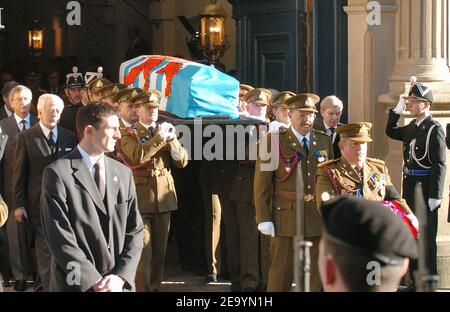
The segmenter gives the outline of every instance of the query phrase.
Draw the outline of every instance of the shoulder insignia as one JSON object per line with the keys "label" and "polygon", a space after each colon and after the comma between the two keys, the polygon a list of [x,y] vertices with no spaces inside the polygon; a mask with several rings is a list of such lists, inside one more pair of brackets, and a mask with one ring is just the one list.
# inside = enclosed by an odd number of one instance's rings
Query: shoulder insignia
{"label": "shoulder insignia", "polygon": [[368,157],[367,156],[366,161],[377,164],[385,165],[385,161],[378,159],[374,158],[370,158]]}
{"label": "shoulder insignia", "polygon": [[325,162],[319,163],[317,166],[317,168],[321,168],[321,167],[330,165],[335,163],[339,161],[341,159],[339,158],[337,159],[332,159]]}
{"label": "shoulder insignia", "polygon": [[318,135],[324,136],[328,138],[330,137],[323,131],[321,130],[312,129],[313,132]]}

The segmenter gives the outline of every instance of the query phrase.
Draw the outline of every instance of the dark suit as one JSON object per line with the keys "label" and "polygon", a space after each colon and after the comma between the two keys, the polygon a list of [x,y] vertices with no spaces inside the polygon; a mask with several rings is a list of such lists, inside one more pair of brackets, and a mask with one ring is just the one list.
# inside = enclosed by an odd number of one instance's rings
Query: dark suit
{"label": "dark suit", "polygon": [[31,233],[35,240],[36,259],[38,266],[38,271],[44,291],[48,291],[50,276],[49,268],[50,264],[50,255],[47,244],[42,233],[42,226],[40,220],[40,200],[42,180],[42,174],[45,168],[51,163],[74,149],[76,145],[76,139],[74,134],[64,128],[58,127],[57,147],[55,152],[53,153],[39,123],[34,126],[18,134],[16,140],[16,146],[14,166],[15,177],[14,182],[14,198],[15,208],[22,207],[26,209],[29,220],[31,223]]}
{"label": "dark suit", "polygon": [[[429,257],[429,267],[432,274],[437,274],[436,254],[437,252],[436,240],[438,223],[438,209],[430,211],[428,205],[428,198],[442,199],[446,169],[446,159],[445,136],[442,126],[430,116],[424,119],[418,128],[416,125],[416,120],[412,120],[408,125],[402,127],[398,127],[399,115],[390,110],[388,121],[386,127],[386,133],[391,139],[403,141],[403,150],[404,166],[410,170],[429,170],[430,174],[422,176],[416,176],[404,173],[403,178],[403,196],[412,210],[415,211],[414,194],[414,189],[417,182],[422,182],[423,194],[427,207],[428,235]],[[415,138],[415,148],[416,160],[411,154],[410,149],[410,145]],[[430,132],[428,150],[426,150],[428,133],[431,127],[435,127]],[[425,158],[418,163],[417,159]]]}
{"label": "dark suit", "polygon": [[[28,274],[31,269],[30,256],[28,248],[23,247],[28,246],[27,231],[27,223],[17,223],[12,212],[10,213],[8,219],[6,227],[9,247],[9,256],[13,275],[16,280],[26,280]],[[14,207],[13,188],[13,183],[15,174],[14,169],[14,158],[16,143],[16,136],[20,131],[13,113],[11,116],[0,121],[0,127],[9,137],[5,147],[5,152],[0,167],[0,176],[9,178],[3,178],[0,184],[1,193],[10,210]],[[31,126],[35,125],[38,120],[33,114],[30,114],[30,122]]]}
{"label": "dark suit", "polygon": [[[339,147],[338,144],[340,140],[340,135],[337,133],[336,133],[334,142],[332,142],[334,155],[334,158],[337,159],[341,157],[341,152]],[[316,118],[313,125],[313,129],[320,131],[327,135],[328,135],[327,131],[326,130],[324,122],[322,118]],[[338,123],[337,127],[341,126],[343,124],[339,123]]]}
{"label": "dark suit", "polygon": [[137,207],[137,200],[134,182],[130,170],[125,166],[111,158],[105,157],[106,178],[106,206],[102,200],[94,180],[77,147],[73,152],[49,165],[44,171],[43,177],[41,201],[41,218],[45,236],[52,253],[50,291],[87,291],[103,276],[110,274],[117,274],[125,280],[124,288],[134,289],[134,279],[143,244],[143,223]]}
{"label": "dark suit", "polygon": [[9,117],[5,109],[5,107],[3,104],[0,108],[0,120],[1,120],[5,119]]}

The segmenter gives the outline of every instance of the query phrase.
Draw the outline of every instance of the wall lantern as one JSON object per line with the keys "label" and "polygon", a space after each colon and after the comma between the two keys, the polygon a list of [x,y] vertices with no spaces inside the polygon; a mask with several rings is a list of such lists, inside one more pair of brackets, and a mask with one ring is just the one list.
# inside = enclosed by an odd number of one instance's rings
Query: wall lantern
{"label": "wall lantern", "polygon": [[37,20],[36,19],[33,23],[32,27],[28,30],[28,47],[30,51],[33,56],[40,56],[42,52],[44,35],[44,31],[40,26]]}

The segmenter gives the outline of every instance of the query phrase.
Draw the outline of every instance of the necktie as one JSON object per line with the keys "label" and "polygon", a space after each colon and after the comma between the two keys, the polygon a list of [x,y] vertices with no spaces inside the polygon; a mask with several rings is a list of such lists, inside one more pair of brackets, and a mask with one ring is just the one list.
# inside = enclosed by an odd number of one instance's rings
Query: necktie
{"label": "necktie", "polygon": [[49,145],[51,149],[53,155],[55,153],[56,149],[56,143],[54,139],[54,135],[53,131],[50,131],[48,138]]}
{"label": "necktie", "polygon": [[25,121],[24,119],[20,121],[20,125],[19,129],[21,132],[26,129],[26,119]]}
{"label": "necktie", "polygon": [[155,131],[154,127],[150,126],[148,129],[152,135],[153,137],[155,135]]}
{"label": "necktie", "polygon": [[309,153],[308,141],[306,137],[305,136],[302,140],[302,146],[307,156]]}
{"label": "necktie", "polygon": [[332,127],[328,129],[330,130],[330,137],[333,144],[334,142],[334,137],[335,129],[336,128]]}
{"label": "necktie", "polygon": [[93,166],[95,171],[94,174],[94,179],[100,193],[100,195],[102,199],[103,200],[105,196],[105,182],[103,178],[100,173],[100,169],[101,170],[99,161],[97,161]]}

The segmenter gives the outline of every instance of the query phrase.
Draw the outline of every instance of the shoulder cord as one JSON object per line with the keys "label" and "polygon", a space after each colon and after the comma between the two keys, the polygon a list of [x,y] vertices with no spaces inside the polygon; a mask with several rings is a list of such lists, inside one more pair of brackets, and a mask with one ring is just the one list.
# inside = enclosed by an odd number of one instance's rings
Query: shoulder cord
{"label": "shoulder cord", "polygon": [[423,168],[428,169],[432,168],[430,167],[432,166],[427,166],[422,164],[421,161],[425,159],[427,157],[429,162],[431,163],[431,161],[429,155],[429,144],[430,138],[432,131],[436,126],[437,125],[432,125],[428,131],[426,140],[425,149],[424,155],[419,159],[417,157],[415,152],[416,138],[413,139],[410,144],[410,154],[412,158],[417,164]]}

